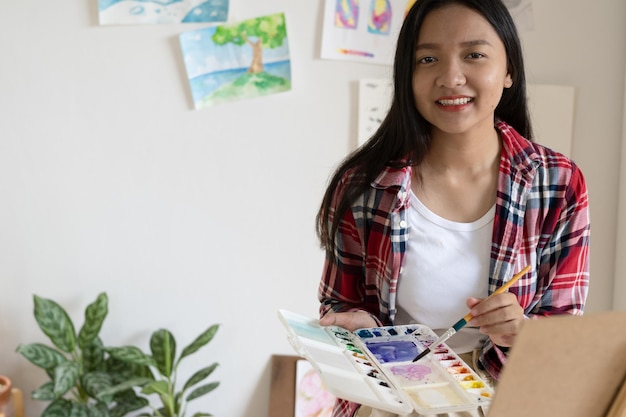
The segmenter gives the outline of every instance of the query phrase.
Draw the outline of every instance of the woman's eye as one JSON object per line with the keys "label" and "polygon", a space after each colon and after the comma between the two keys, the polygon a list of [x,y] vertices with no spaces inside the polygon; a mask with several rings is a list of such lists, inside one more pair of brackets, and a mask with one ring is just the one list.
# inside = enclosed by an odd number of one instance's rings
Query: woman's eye
{"label": "woman's eye", "polygon": [[417,62],[421,64],[427,64],[435,62],[437,60],[433,57],[425,57],[418,59],[418,61]]}
{"label": "woman's eye", "polygon": [[478,59],[483,57],[485,56],[481,53],[477,52],[473,52],[468,55],[468,58],[473,59]]}

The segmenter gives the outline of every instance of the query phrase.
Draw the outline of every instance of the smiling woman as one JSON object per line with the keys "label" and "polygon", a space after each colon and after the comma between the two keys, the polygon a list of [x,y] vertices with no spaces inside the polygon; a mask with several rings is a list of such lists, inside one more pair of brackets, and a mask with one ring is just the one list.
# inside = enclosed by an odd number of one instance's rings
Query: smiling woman
{"label": "smiling woman", "polygon": [[[566,156],[533,142],[527,101],[524,65],[520,41],[511,16],[501,0],[417,0],[406,17],[398,38],[394,67],[394,92],[390,111],[372,137],[338,166],[326,191],[317,217],[318,235],[327,255],[319,289],[321,324],[340,326],[349,330],[393,324],[422,323],[440,333],[470,310],[472,320],[446,343],[456,352],[471,356],[475,370],[497,380],[525,319],[562,314],[581,315],[585,305],[588,285],[589,217],[586,182],[578,166]],[[494,295],[494,291],[527,265],[532,267],[509,292]],[[333,417],[353,416],[359,405],[338,401]]]}

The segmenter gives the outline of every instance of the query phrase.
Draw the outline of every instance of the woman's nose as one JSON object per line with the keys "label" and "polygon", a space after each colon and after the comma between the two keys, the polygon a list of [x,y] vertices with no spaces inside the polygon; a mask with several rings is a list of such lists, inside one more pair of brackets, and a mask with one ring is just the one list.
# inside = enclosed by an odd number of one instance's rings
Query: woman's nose
{"label": "woman's nose", "polygon": [[437,85],[441,87],[452,88],[460,86],[465,84],[466,78],[463,69],[462,63],[455,60],[450,61],[442,62],[440,66],[440,72],[437,78]]}

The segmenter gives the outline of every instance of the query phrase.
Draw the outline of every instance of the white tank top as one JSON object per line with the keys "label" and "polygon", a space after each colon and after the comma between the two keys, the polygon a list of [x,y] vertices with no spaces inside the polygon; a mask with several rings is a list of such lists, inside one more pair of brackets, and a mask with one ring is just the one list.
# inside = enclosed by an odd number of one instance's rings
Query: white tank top
{"label": "white tank top", "polygon": [[[396,324],[420,323],[427,325],[439,334],[446,330],[468,313],[465,299],[469,297],[486,298],[488,291],[488,283],[492,234],[495,211],[495,204],[482,218],[470,223],[459,223],[442,218],[425,207],[411,191],[411,207],[409,211],[409,238],[398,284]],[[486,336],[480,333],[478,329],[465,326],[460,332],[446,342],[456,353],[464,353],[480,347]]]}

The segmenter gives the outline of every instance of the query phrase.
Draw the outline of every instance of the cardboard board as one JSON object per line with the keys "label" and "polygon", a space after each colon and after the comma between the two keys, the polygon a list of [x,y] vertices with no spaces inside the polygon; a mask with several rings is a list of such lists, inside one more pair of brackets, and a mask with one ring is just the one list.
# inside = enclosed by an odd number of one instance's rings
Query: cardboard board
{"label": "cardboard board", "polygon": [[626,390],[624,386],[626,374],[626,311],[591,314],[580,317],[556,317],[529,321],[524,324],[511,351],[487,417],[552,417],[556,416],[579,417],[626,417]]}
{"label": "cardboard board", "polygon": [[268,415],[270,417],[294,417],[295,399],[296,363],[302,358],[298,356],[288,355],[273,355],[271,361],[271,374],[270,397]]}

